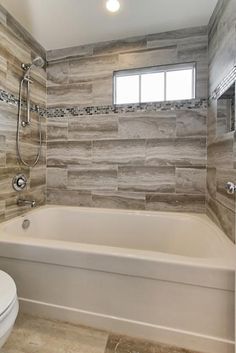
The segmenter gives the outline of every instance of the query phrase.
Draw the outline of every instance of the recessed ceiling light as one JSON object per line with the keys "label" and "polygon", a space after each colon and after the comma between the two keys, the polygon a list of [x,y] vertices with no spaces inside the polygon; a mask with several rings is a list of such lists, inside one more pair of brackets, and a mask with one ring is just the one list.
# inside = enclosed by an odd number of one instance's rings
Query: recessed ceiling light
{"label": "recessed ceiling light", "polygon": [[114,13],[115,12],[117,12],[120,8],[120,4],[118,0],[107,0],[106,5],[107,10]]}

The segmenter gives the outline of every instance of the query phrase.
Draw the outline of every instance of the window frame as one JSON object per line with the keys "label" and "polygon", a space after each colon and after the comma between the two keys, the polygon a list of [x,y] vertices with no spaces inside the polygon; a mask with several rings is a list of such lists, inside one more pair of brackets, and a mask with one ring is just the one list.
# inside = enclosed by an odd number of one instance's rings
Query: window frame
{"label": "window frame", "polygon": [[[167,72],[184,70],[191,69],[192,71],[192,90],[191,99],[196,99],[196,62],[186,62],[188,63],[174,64],[165,65],[157,66],[146,67],[131,69],[119,70],[113,72],[113,78],[112,83],[113,87],[112,94],[113,105],[117,105],[142,104],[150,104],[160,102],[166,102],[167,92],[166,76]],[[161,73],[164,72],[164,100],[160,101],[144,102],[141,101],[141,76],[144,74]],[[133,76],[139,76],[139,99],[138,103],[119,103],[121,104],[116,103],[117,99],[116,90],[117,85],[116,80],[118,77]],[[180,99],[176,101],[187,100],[185,99]]]}

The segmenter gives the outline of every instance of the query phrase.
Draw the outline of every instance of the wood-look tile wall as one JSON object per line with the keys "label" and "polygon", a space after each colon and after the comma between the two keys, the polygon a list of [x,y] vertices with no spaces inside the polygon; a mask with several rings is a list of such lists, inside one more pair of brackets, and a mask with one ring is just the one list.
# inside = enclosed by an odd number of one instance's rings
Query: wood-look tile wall
{"label": "wood-look tile wall", "polygon": [[47,59],[49,62],[47,73],[48,79],[47,83],[48,107],[60,107],[78,105],[88,106],[95,105],[107,105],[112,104],[112,83],[113,71],[118,70],[180,63],[187,62],[196,62],[197,66],[197,75],[196,98],[204,98],[208,97],[208,58],[207,53],[208,39],[206,27],[193,28],[133,38],[124,40],[101,43],[79,47],[57,50],[47,52]]}
{"label": "wood-look tile wall", "polygon": [[[209,103],[208,126],[208,159],[207,163],[208,167],[207,172],[207,213],[225,232],[232,240],[235,240],[235,198],[227,194],[224,189],[225,183],[229,181],[236,182],[235,143],[235,132],[217,135],[217,101],[211,98]],[[211,97],[213,92],[216,88],[233,68],[236,63],[236,0],[220,0],[209,23],[209,96]]]}
{"label": "wood-look tile wall", "polygon": [[198,211],[202,213],[205,209],[206,153],[206,123],[207,109],[203,108],[189,111],[184,110],[168,112],[115,114],[103,116],[93,116],[54,118],[48,119],[47,168],[48,202],[53,203],[103,207],[116,207],[142,209]]}
{"label": "wood-look tile wall", "polygon": [[[207,213],[225,232],[233,241],[235,229],[235,201],[233,197],[226,194],[224,188],[225,181],[236,180],[235,161],[235,132],[217,136],[216,128],[216,100],[210,99],[208,118],[206,107],[187,109],[173,109],[155,112],[112,113],[104,115],[100,114],[73,116],[61,114],[48,118],[47,173],[47,197],[49,203],[102,207],[112,207],[138,209],[190,211],[205,212],[206,145],[206,125],[208,119],[207,174]],[[32,102],[43,107],[55,108],[78,106],[99,106],[112,104],[112,75],[114,70],[189,62],[197,62],[197,75],[196,98],[208,98],[236,63],[236,0],[219,0],[209,25],[209,42],[206,28],[202,27],[157,34],[110,42],[101,43],[47,52],[48,65],[47,78],[43,70],[38,69],[33,73]],[[45,204],[46,180],[46,120],[42,117],[43,129],[43,149],[39,165],[35,168],[25,168],[20,165],[16,157],[16,143],[17,105],[0,101],[0,222],[26,210],[16,206],[17,197],[30,197],[36,199],[38,205]],[[19,80],[22,76],[21,63],[31,61],[35,56],[39,55],[45,58],[45,50],[0,6],[0,88],[18,98]],[[37,149],[38,117],[35,112],[32,116],[32,131],[22,134],[22,150],[26,159],[32,161]],[[19,172],[25,173],[30,181],[27,191],[20,194],[13,191],[11,184],[13,176]],[[208,88],[208,60],[207,49],[209,43],[209,91]]]}
{"label": "wood-look tile wall", "polygon": [[[207,108],[202,106],[198,108],[168,109],[164,111],[99,114],[76,116],[57,112],[57,117],[48,117],[47,132],[47,203],[114,208],[205,212],[206,157],[206,126]],[[62,108],[74,106],[99,106],[112,104],[112,76],[114,70],[189,62],[197,62],[197,98],[207,98],[208,84],[207,29],[202,27],[124,40],[53,51],[47,53],[48,66],[47,71],[48,80],[47,95],[48,108]]]}
{"label": "wood-look tile wall", "polygon": [[[16,137],[18,106],[17,102],[8,102],[0,100],[0,221],[13,217],[28,209],[24,207],[18,207],[16,204],[18,197],[35,199],[38,205],[45,203],[46,177],[46,117],[42,118],[43,132],[43,138],[44,142],[40,162],[35,168],[28,168],[24,167],[17,161],[16,146]],[[45,58],[46,54],[43,48],[0,6],[0,89],[14,96],[16,100],[18,99],[19,91],[19,85],[22,74],[21,63],[31,62],[33,58],[39,55]],[[21,131],[21,147],[24,157],[28,162],[33,160],[37,151],[38,140],[38,115],[32,112],[32,123],[30,128],[27,127],[25,131]],[[45,71],[41,69],[36,69],[33,74],[34,83],[31,88],[32,94],[32,102],[46,108],[46,75]],[[29,183],[26,191],[18,193],[13,190],[12,185],[12,178],[19,173],[24,173],[29,179]]]}

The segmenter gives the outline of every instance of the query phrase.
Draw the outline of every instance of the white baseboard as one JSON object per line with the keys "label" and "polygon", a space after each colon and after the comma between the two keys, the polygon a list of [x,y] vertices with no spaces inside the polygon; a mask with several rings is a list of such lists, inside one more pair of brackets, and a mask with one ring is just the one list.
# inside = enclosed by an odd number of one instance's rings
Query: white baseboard
{"label": "white baseboard", "polygon": [[191,332],[179,330],[168,327],[153,325],[143,322],[128,320],[124,318],[110,316],[63,306],[56,305],[48,303],[21,298],[19,298],[20,302],[20,308],[21,312],[40,316],[45,318],[78,324],[91,327],[98,329],[125,335],[142,338],[177,346],[188,349],[206,353],[234,353],[234,342],[216,337],[207,336]]}

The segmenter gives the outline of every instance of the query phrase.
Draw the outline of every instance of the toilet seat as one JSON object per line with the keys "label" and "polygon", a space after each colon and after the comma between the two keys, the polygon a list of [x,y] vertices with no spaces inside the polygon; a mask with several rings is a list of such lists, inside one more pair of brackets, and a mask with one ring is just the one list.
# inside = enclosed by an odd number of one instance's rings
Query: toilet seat
{"label": "toilet seat", "polygon": [[0,320],[2,315],[4,315],[7,310],[12,306],[13,306],[17,298],[17,293],[16,286],[13,280],[9,275],[2,271],[0,271]]}

